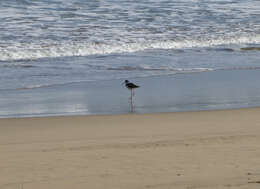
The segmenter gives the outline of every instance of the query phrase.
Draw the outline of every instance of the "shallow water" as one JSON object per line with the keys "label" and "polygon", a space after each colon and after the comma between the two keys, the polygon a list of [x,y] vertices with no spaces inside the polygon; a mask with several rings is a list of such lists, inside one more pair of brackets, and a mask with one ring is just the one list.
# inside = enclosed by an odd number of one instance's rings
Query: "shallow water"
{"label": "shallow water", "polygon": [[231,70],[235,72],[241,70],[260,70],[260,0],[227,0],[223,1],[201,0],[175,0],[171,1],[161,0],[124,0],[120,1],[112,0],[41,0],[37,1],[29,0],[17,0],[13,1],[1,0],[0,5],[0,98],[4,101],[4,95],[10,90],[17,90],[19,94],[21,91],[28,90],[32,93],[39,88],[46,90],[50,87],[68,86],[73,83],[81,85],[89,81],[102,81],[119,80],[178,74],[184,74],[188,75],[199,72],[209,72],[221,70]]}
{"label": "shallow water", "polygon": [[[260,86],[258,81],[260,80],[260,70],[218,70],[220,71],[193,73],[191,74],[177,74],[165,76],[159,76],[139,78],[131,80],[142,87],[136,89],[134,99],[134,113],[169,112],[194,111],[223,109],[242,108],[255,107],[260,106]],[[85,115],[108,114],[121,114],[130,113],[130,100],[129,102],[130,92],[122,84],[122,80],[112,80],[108,81],[100,81],[73,83],[64,85],[30,89],[24,90],[7,90],[1,92],[0,105],[0,117],[26,117],[45,116],[68,115]]]}

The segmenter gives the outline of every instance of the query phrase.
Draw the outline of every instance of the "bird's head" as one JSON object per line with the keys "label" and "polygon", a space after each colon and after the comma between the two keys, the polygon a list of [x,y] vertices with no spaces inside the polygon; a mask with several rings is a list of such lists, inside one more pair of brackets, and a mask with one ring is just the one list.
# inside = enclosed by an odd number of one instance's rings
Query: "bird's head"
{"label": "bird's head", "polygon": [[124,85],[130,83],[128,82],[130,81],[126,80],[121,84]]}

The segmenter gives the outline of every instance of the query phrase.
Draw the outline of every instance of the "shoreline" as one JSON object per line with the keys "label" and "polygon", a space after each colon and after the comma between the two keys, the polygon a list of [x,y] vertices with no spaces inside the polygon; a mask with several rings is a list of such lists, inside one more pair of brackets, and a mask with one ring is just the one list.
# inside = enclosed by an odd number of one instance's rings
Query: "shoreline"
{"label": "shoreline", "polygon": [[[260,107],[260,86],[256,81],[260,80],[260,70],[221,70],[212,72],[204,72],[189,74],[181,74],[131,79],[130,81],[142,86],[136,90],[134,100],[135,113],[139,114],[148,113],[171,112],[183,112],[209,110],[234,109],[256,107]],[[131,93],[121,84],[122,80],[111,80],[107,81],[103,81],[76,83],[65,85],[43,88],[9,91],[0,93],[0,117],[33,117],[82,115],[117,115],[130,113],[129,97]]]}
{"label": "shoreline", "polygon": [[113,115],[48,117],[38,118],[12,118],[0,119],[0,189],[15,189],[19,188],[30,189],[36,188],[41,189],[67,189],[74,188],[81,189],[90,188],[97,189],[106,188],[110,189],[121,188],[131,189],[136,188],[156,188],[160,189],[173,188],[195,188],[202,189],[206,187],[212,189],[222,188],[253,189],[258,187],[260,166],[259,161],[260,130],[259,123],[260,108],[250,108],[246,109],[201,111],[197,112],[186,112],[141,114]]}
{"label": "shoreline", "polygon": [[200,110],[186,111],[166,112],[159,112],[141,113],[131,112],[127,113],[109,114],[71,114],[63,115],[65,114],[57,115],[53,114],[47,115],[49,114],[43,115],[26,116],[10,117],[0,117],[0,121],[3,120],[8,120],[15,119],[13,120],[34,119],[39,119],[44,118],[42,119],[57,118],[66,118],[66,117],[70,118],[95,117],[103,117],[130,116],[148,116],[166,114],[177,114],[188,113],[186,114],[193,113],[213,112],[232,111],[239,111],[255,109],[260,109],[260,106],[252,106],[252,107],[232,108],[222,109],[218,109]]}

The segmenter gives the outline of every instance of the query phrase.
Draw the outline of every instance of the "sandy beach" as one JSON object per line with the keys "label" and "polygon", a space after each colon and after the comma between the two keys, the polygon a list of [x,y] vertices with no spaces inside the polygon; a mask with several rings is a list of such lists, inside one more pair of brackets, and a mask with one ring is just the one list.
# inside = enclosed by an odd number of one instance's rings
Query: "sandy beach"
{"label": "sandy beach", "polygon": [[[0,0],[0,185],[0,189],[260,189],[260,23],[260,0],[230,0],[226,1],[200,0],[187,1],[179,0],[167,1],[159,0],[122,1],[110,0],[37,0]],[[126,81],[139,86],[132,91]]]}
{"label": "sandy beach", "polygon": [[260,108],[210,111],[173,113],[115,115],[103,116],[76,116],[33,118],[20,118],[0,119],[0,189],[87,189],[132,189],[153,188],[164,189],[168,188],[187,189],[208,188],[206,189],[238,188],[258,189],[260,185],[260,124]]}

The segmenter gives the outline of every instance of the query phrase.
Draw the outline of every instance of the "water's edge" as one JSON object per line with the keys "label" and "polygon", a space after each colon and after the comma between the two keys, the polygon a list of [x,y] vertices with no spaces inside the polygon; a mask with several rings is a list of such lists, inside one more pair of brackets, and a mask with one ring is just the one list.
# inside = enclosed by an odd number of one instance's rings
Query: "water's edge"
{"label": "water's edge", "polygon": [[[219,71],[188,74],[181,74],[165,76],[141,78],[137,78],[130,80],[141,86],[135,93],[134,101],[135,105],[135,113],[139,114],[144,113],[169,112],[199,111],[206,110],[231,109],[255,107],[260,106],[260,87],[257,81],[260,79],[260,70],[219,70]],[[109,81],[103,81],[74,83],[66,85],[32,89],[14,90],[1,92],[0,105],[0,118],[13,117],[34,117],[57,116],[79,115],[130,114],[129,99],[130,92],[122,85],[123,80],[111,80]]]}

